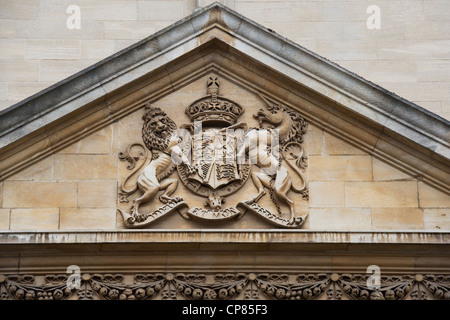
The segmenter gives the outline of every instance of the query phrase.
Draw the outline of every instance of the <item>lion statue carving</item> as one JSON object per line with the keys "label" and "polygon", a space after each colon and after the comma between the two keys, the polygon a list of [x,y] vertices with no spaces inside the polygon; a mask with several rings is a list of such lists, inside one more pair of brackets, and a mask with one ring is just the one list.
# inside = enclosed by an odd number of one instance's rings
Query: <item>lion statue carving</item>
{"label": "lion statue carving", "polygon": [[[177,188],[178,179],[166,179],[176,169],[176,163],[183,162],[187,163],[187,159],[183,156],[182,151],[178,144],[181,140],[175,134],[176,126],[175,122],[171,119],[159,108],[154,108],[146,104],[146,111],[143,117],[144,123],[142,130],[142,137],[145,147],[137,143],[130,145],[126,153],[119,153],[120,160],[130,162],[128,169],[133,170],[124,180],[121,184],[119,194],[121,202],[129,202],[128,197],[139,189],[143,194],[134,200],[131,211],[131,216],[139,216],[139,206],[149,201],[154,198],[159,191],[165,191],[158,197],[162,204],[174,199],[170,197]],[[137,178],[131,188],[127,189],[126,185],[132,177],[138,174]],[[141,149],[138,153],[133,155],[131,150],[135,148]],[[140,165],[136,166],[139,161]]]}

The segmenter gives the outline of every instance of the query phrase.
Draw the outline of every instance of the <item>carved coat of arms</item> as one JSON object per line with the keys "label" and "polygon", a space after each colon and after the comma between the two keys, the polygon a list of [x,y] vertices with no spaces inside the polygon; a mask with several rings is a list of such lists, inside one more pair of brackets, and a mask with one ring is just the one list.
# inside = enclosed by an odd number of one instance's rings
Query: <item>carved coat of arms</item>
{"label": "carved coat of arms", "polygon": [[[184,218],[202,221],[218,222],[241,218],[248,211],[254,213],[276,226],[288,228],[300,228],[308,214],[296,217],[295,210],[295,202],[308,200],[308,189],[303,174],[307,165],[307,158],[303,153],[303,137],[306,132],[307,123],[297,112],[274,102],[260,94],[260,98],[265,102],[267,110],[259,110],[253,117],[258,120],[259,127],[249,128],[246,123],[240,122],[239,118],[244,112],[244,108],[237,103],[219,95],[219,78],[211,75],[207,82],[207,95],[188,106],[185,110],[191,121],[178,127],[162,109],[146,105],[142,135],[143,144],[137,143],[130,145],[127,151],[119,154],[119,159],[129,162],[128,168],[130,172],[120,185],[119,198],[120,202],[129,202],[129,197],[133,195],[132,205],[128,212],[118,208],[124,219],[126,226],[132,228],[143,228],[163,216],[172,212],[179,212]],[[257,190],[255,195],[246,200],[224,208],[226,198],[241,188],[247,181],[250,176]],[[193,194],[206,198],[205,207],[190,207],[188,200],[173,196],[180,181]],[[268,192],[278,212],[273,212],[261,206],[257,202]],[[153,200],[157,197],[162,206],[151,212],[141,212],[140,206]],[[289,208],[290,219],[282,217],[281,203]],[[288,167],[298,176],[301,185],[294,185]],[[289,198],[287,193],[291,190],[298,195],[295,201]],[[173,171],[177,171],[178,178],[173,178]]]}

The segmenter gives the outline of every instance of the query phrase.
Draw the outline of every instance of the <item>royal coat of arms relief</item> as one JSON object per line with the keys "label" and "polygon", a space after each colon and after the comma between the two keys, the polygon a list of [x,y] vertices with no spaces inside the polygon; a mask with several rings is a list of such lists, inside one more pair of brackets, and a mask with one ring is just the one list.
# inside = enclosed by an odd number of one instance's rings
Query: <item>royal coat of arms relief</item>
{"label": "royal coat of arms relief", "polygon": [[[301,228],[307,216],[308,186],[305,175],[308,160],[304,150],[304,139],[307,129],[307,122],[297,111],[280,104],[259,93],[254,94],[264,107],[252,114],[252,122],[239,120],[242,115],[250,110],[226,97],[221,91],[219,76],[211,75],[206,80],[206,95],[185,107],[185,112],[191,122],[175,123],[162,108],[147,104],[142,119],[142,140],[131,144],[118,157],[127,164],[128,174],[119,185],[119,202],[127,206],[119,209],[127,228],[145,228],[164,216],[178,213],[185,219],[209,225],[237,221],[247,214],[252,214],[274,226],[282,228]],[[147,203],[159,204],[153,211],[145,207]],[[270,198],[271,205],[262,205],[266,198]],[[184,193],[178,192],[181,183]],[[198,197],[204,199],[200,207]]]}

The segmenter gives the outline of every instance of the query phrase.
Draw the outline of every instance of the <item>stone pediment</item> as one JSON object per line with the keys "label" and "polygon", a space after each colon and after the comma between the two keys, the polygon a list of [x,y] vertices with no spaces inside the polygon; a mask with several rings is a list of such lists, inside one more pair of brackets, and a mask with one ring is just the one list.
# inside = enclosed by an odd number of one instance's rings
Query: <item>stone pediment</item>
{"label": "stone pediment", "polygon": [[[326,207],[347,207],[342,214],[351,214],[352,208],[403,207],[417,207],[417,189],[435,188],[440,193],[450,193],[450,167],[449,122],[317,55],[219,4],[214,4],[21,102],[0,113],[0,178],[5,181],[3,207],[14,207],[28,200],[8,196],[17,188],[24,188],[17,180],[9,178],[55,154],[52,160],[52,182],[61,182],[68,190],[89,193],[88,184],[73,186],[70,181],[95,179],[99,168],[115,170],[118,174],[105,174],[100,181],[119,181],[119,190],[112,193],[119,198],[120,227],[144,227],[175,211],[181,214],[153,226],[175,228],[185,220],[193,220],[180,228],[203,227],[198,222],[238,220],[246,215],[237,226],[242,228],[303,227],[309,208],[316,204],[316,217],[327,216]],[[142,127],[158,117],[172,119],[177,128],[186,128],[200,117],[204,124],[219,130],[242,123],[248,128],[278,127],[277,121],[257,121],[272,116],[281,109],[287,120],[299,125],[299,134],[281,144],[281,150],[293,155],[296,169],[285,160],[284,165],[292,182],[279,184],[273,175],[258,175],[262,168],[250,169],[234,164],[200,162],[196,166],[169,168],[148,165],[154,160],[162,162],[169,147],[167,140],[158,148],[141,137]],[[156,171],[155,176],[147,176],[147,185],[154,179],[165,182],[155,190],[143,187],[130,191],[127,178],[140,165]],[[108,132],[116,143],[106,152],[86,146],[98,132]],[[398,177],[394,183],[374,179],[374,162],[381,168],[380,162],[389,166]],[[383,194],[387,183],[394,185],[386,189],[398,200],[393,204],[381,205],[371,200],[372,194],[360,195],[362,190]],[[284,200],[281,190],[291,185],[299,189],[294,210],[290,207],[288,195]],[[68,217],[77,211],[77,200],[69,199],[61,206]],[[202,103],[207,106],[213,104],[221,109],[215,114],[198,109]],[[332,151],[323,149],[327,143],[338,150],[332,160],[323,159]],[[327,190],[333,191],[334,199],[317,204],[317,197],[328,198]],[[219,85],[215,94],[206,89],[217,77]],[[336,173],[331,168],[343,166],[349,167],[350,172]],[[141,201],[147,191],[160,192],[157,200],[154,194]],[[127,157],[127,148],[141,144],[142,151],[131,150]],[[144,214],[138,211],[139,202],[148,206]],[[95,190],[113,185],[99,182]],[[153,148],[158,156],[143,156]],[[310,219],[308,228],[315,228],[314,219]],[[366,219],[364,210],[359,210],[361,219]],[[103,203],[101,199],[92,199],[92,203]],[[279,205],[272,199],[277,192]],[[149,131],[160,130],[160,123]],[[327,179],[326,187],[320,183]]]}
{"label": "stone pediment", "polygon": [[[449,247],[450,169],[449,122],[317,55],[221,5],[216,3],[15,105],[0,113],[0,299],[94,299],[119,300],[199,299],[360,300],[449,299]],[[251,157],[252,128],[259,132],[278,132],[278,157],[258,137],[255,163],[239,162],[240,149],[246,161]],[[258,164],[260,159],[271,159],[276,171]],[[369,280],[381,272],[380,285],[371,287]],[[68,285],[78,271],[80,283],[76,288]],[[182,158],[201,149],[204,158]],[[201,134],[200,145],[196,145],[196,132]],[[183,129],[174,137],[175,129]]]}

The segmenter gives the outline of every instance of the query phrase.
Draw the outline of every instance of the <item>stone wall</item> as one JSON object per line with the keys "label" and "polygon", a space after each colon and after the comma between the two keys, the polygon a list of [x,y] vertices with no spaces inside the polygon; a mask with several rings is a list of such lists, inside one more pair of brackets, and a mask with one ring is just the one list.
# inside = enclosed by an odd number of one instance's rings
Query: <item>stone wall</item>
{"label": "stone wall", "polygon": [[[317,126],[310,124],[306,135],[305,148],[309,160],[306,174],[310,190],[310,201],[302,201],[300,196],[292,193],[291,197],[296,200],[297,215],[309,213],[303,229],[344,231],[353,230],[450,230],[450,197],[423,183],[407,173],[393,167]],[[132,143],[142,143],[141,134],[143,108],[130,115],[76,142],[0,183],[0,230],[71,230],[78,229],[91,230],[96,229],[109,230],[125,228],[122,216],[116,212],[116,208],[129,208],[132,203],[124,204],[118,202],[117,187],[127,174],[126,163],[119,160],[118,155]],[[178,123],[190,123],[189,117],[183,111],[188,105],[206,94],[206,76],[155,102],[152,106],[159,107]],[[161,222],[157,222],[149,228],[164,228],[185,229],[194,228],[271,228],[271,226],[248,214],[238,221],[212,226],[185,220],[176,213]],[[221,78],[221,94],[238,103],[247,110],[240,120],[252,124],[254,111],[264,108],[264,104],[256,95],[229,81]],[[227,198],[227,204],[250,197],[257,190],[249,179],[240,191]],[[205,198],[193,195],[180,182],[175,195],[195,202],[200,207],[204,206]],[[267,195],[261,199],[261,205],[272,210],[270,197]],[[157,200],[154,205],[162,205]],[[298,182],[293,175],[294,184]]]}
{"label": "stone wall", "polygon": [[[222,0],[222,3],[293,41],[394,92],[445,118],[450,119],[450,30],[450,21],[448,15],[450,4],[447,0],[436,0],[318,1]],[[72,0],[55,1],[51,0],[0,0],[0,110],[5,108],[43,89],[148,36],[190,14],[197,8],[213,2],[206,0],[183,0],[161,1],[133,0],[124,1]],[[70,4],[77,4],[81,10],[81,29],[69,30],[65,24],[70,14],[65,12]],[[368,5],[376,5],[381,9],[381,29],[368,30],[366,23],[371,14],[367,13]]]}

